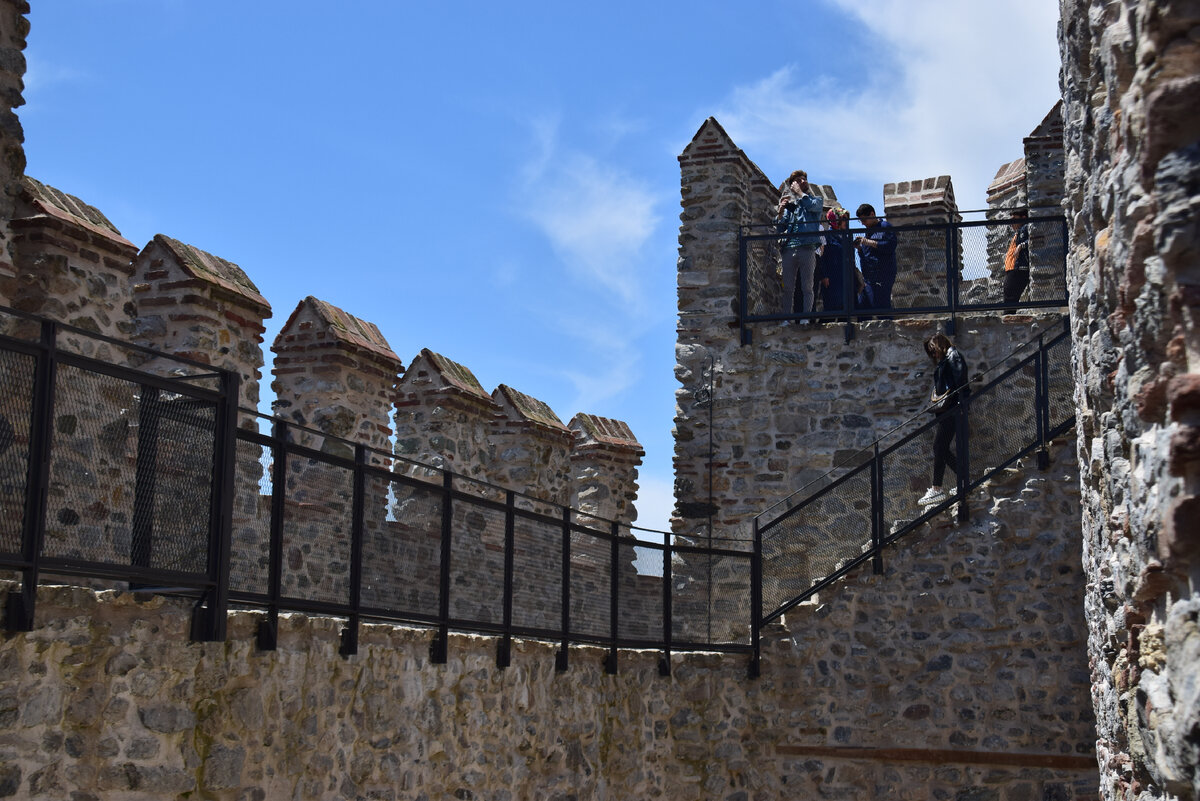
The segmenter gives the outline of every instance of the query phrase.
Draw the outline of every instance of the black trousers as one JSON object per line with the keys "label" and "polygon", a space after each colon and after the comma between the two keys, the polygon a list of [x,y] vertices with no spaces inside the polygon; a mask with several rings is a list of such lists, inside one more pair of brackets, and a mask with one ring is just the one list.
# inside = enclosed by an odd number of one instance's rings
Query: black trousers
{"label": "black trousers", "polygon": [[933,452],[933,486],[942,486],[946,466],[948,466],[958,476],[958,466],[956,454],[951,451],[950,445],[956,434],[957,416],[956,412],[953,408],[938,419],[934,437]]}
{"label": "black trousers", "polygon": [[1030,281],[1030,274],[1028,269],[1016,269],[1005,272],[1003,285],[1004,303],[1009,304],[1014,304],[1018,302],[1028,286]]}

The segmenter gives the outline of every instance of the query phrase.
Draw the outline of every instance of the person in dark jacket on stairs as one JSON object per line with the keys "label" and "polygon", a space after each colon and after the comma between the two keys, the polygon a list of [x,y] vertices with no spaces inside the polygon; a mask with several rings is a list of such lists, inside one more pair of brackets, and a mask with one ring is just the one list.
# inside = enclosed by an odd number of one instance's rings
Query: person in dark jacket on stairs
{"label": "person in dark jacket on stairs", "polygon": [[936,366],[934,372],[934,385],[930,400],[930,409],[937,417],[933,447],[933,484],[917,503],[923,506],[932,506],[947,500],[955,492],[953,487],[949,494],[942,488],[945,469],[948,465],[957,477],[960,468],[956,454],[951,448],[957,425],[957,409],[969,392],[968,368],[965,359],[945,334],[937,333],[924,342],[924,349]]}

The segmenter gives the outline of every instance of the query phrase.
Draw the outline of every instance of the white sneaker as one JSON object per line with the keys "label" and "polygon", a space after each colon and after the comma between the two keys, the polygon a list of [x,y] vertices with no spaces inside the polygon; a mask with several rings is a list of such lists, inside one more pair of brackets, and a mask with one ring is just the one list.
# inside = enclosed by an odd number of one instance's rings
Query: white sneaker
{"label": "white sneaker", "polygon": [[922,497],[918,501],[918,505],[925,506],[935,505],[947,500],[949,496],[943,488],[939,487],[930,487]]}

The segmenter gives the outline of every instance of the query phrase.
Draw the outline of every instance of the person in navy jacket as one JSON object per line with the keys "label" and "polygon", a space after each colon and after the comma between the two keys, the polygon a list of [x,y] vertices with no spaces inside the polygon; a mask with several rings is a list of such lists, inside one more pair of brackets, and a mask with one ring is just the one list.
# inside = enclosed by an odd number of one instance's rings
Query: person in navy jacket
{"label": "person in navy jacket", "polygon": [[864,278],[871,285],[874,298],[874,308],[887,309],[892,308],[892,288],[895,282],[897,273],[896,255],[897,239],[896,234],[888,222],[879,218],[870,204],[862,204],[857,208],[856,215],[868,232],[858,237],[855,242],[859,255]]}

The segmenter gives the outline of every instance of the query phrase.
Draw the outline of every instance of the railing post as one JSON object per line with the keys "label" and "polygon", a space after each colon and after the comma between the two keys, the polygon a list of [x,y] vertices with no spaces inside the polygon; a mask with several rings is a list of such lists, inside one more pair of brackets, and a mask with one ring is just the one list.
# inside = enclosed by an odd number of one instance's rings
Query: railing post
{"label": "railing post", "polygon": [[747,252],[747,238],[744,226],[739,226],[739,313],[740,341],[742,346],[752,344],[752,333],[746,322],[746,318],[748,314],[748,275]]}
{"label": "railing post", "polygon": [[753,548],[751,555],[751,604],[750,617],[751,657],[748,667],[748,678],[758,678],[761,674],[761,638],[762,616],[762,543],[757,516],[752,520]]}
{"label": "railing post", "polygon": [[208,603],[205,607],[203,597],[194,609],[192,621],[192,639],[198,641],[223,641],[226,635],[229,589],[233,506],[235,486],[238,410],[240,376],[234,371],[223,371],[220,375],[222,394],[217,408],[211,481],[212,490],[209,517],[209,550],[208,569],[211,588],[206,594]]}
{"label": "railing post", "polygon": [[671,673],[671,647],[673,635],[672,580],[672,562],[671,537],[670,533],[664,533],[663,590],[663,654],[659,662],[659,674],[668,677]]}
{"label": "railing post", "polygon": [[883,512],[884,507],[882,474],[883,466],[878,441],[874,445],[871,474],[871,507],[872,565],[874,574],[881,575],[884,569],[882,556],[883,546],[883,531],[884,527]]}
{"label": "railing post", "polygon": [[503,632],[497,646],[496,665],[500,668],[507,668],[511,662],[511,639],[514,587],[515,511],[515,492],[507,489],[505,497],[504,569],[503,582],[503,603],[502,620]]}
{"label": "railing post", "polygon": [[1047,436],[1050,429],[1049,418],[1049,372],[1047,355],[1043,336],[1039,336],[1039,342],[1035,360],[1035,401],[1038,447],[1037,461],[1039,469],[1046,470],[1049,466],[1049,458]]}
{"label": "railing post", "polygon": [[958,402],[955,410],[956,418],[956,454],[958,466],[956,473],[957,518],[960,524],[969,521],[969,513],[967,497],[967,488],[970,484],[971,468],[969,433],[969,416],[970,394],[968,386],[967,391],[960,390]]}
{"label": "railing post", "polygon": [[959,305],[959,297],[958,272],[957,268],[960,245],[959,237],[960,229],[952,222],[948,222],[946,229],[946,281],[948,306],[950,313],[950,318],[946,325],[948,335],[953,336],[956,332],[956,315]]}
{"label": "railing post", "polygon": [[352,611],[342,632],[339,654],[344,657],[357,654],[360,617],[363,545],[365,533],[365,520],[366,446],[356,442],[353,481],[349,599],[349,605]]}
{"label": "railing post", "polygon": [[844,321],[844,340],[847,344],[853,340],[855,335],[854,320],[858,318],[851,316],[855,310],[857,295],[857,286],[852,242],[847,235],[842,240],[842,307],[845,314]]}
{"label": "railing post", "polygon": [[567,670],[570,639],[570,585],[571,563],[571,526],[570,519],[571,511],[568,507],[564,507],[562,513],[561,585],[561,643],[560,648],[556,654],[556,670],[560,672]]}
{"label": "railing post", "polygon": [[618,522],[612,521],[610,527],[611,540],[610,547],[610,641],[609,652],[605,661],[605,670],[607,674],[613,675],[617,674],[618,660],[619,614],[619,559]]}
{"label": "railing post", "polygon": [[130,548],[130,564],[135,567],[149,567],[152,563],[153,537],[160,411],[160,389],[143,385],[140,389],[140,401],[138,405],[138,429],[135,474],[134,501]]}
{"label": "railing post", "polygon": [[268,550],[268,595],[267,618],[259,624],[256,636],[256,645],[259,650],[272,651],[277,648],[278,620],[281,597],[282,570],[283,530],[284,524],[288,453],[288,424],[280,418],[274,418],[272,425],[272,489],[270,527]]}
{"label": "railing post", "polygon": [[53,321],[42,320],[39,354],[35,364],[30,422],[29,463],[27,468],[22,537],[23,570],[21,590],[8,592],[5,627],[11,631],[32,631],[39,578],[39,564],[44,541],[47,498],[49,482],[57,365],[57,327]]}
{"label": "railing post", "polygon": [[435,664],[445,664],[448,658],[448,648],[452,539],[452,507],[453,473],[444,469],[443,480],[441,551],[439,578],[439,596],[438,629],[430,647],[431,662]]}

